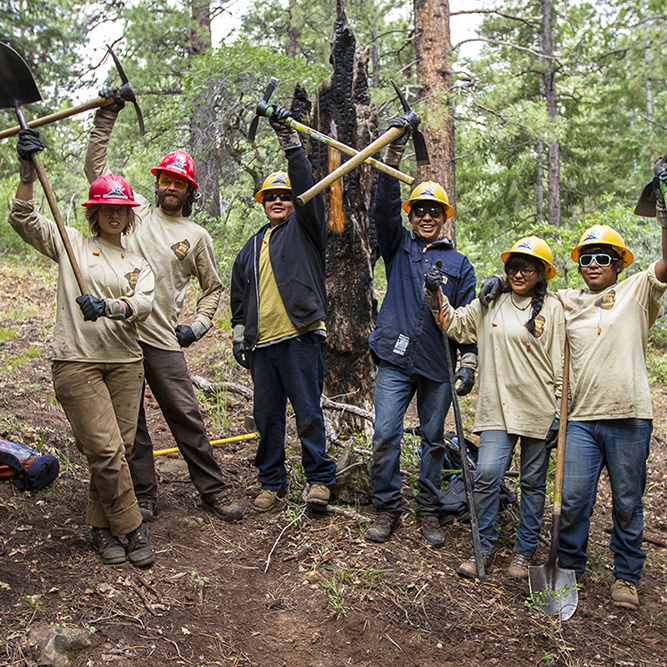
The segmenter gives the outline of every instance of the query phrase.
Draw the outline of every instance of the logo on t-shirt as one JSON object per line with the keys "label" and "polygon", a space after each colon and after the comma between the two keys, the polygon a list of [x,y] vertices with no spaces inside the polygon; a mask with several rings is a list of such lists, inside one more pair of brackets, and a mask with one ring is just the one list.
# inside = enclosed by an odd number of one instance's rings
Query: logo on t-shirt
{"label": "logo on t-shirt", "polygon": [[603,310],[610,310],[614,307],[615,303],[615,290],[612,289],[605,293],[595,304],[596,307],[599,307]]}
{"label": "logo on t-shirt", "polygon": [[128,280],[128,282],[132,291],[135,289],[138,279],[140,272],[140,268],[134,268],[131,273],[127,273],[123,276]]}
{"label": "logo on t-shirt", "polygon": [[534,321],[535,327],[534,331],[534,335],[537,339],[543,334],[546,321],[545,317],[541,313],[535,317]]}
{"label": "logo on t-shirt", "polygon": [[182,261],[187,255],[191,246],[190,242],[187,239],[176,243],[171,246],[171,248],[179,261]]}

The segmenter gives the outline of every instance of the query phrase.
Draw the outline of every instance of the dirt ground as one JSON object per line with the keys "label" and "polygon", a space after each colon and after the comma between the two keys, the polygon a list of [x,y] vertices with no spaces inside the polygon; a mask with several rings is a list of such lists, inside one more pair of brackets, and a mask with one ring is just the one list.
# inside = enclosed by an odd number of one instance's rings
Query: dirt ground
{"label": "dirt ground", "polygon": [[[459,579],[454,571],[470,553],[470,532],[467,523],[447,527],[447,546],[437,551],[425,545],[408,508],[396,536],[382,546],[365,541],[363,516],[373,516],[370,505],[342,505],[349,515],[306,512],[296,484],[282,509],[265,515],[248,510],[242,523],[227,525],[202,510],[180,457],[159,457],[160,516],[149,526],[158,560],[151,569],[102,565],[93,550],[85,517],[88,475],[84,460],[74,447],[67,422],[53,395],[48,359],[56,273],[39,265],[26,268],[6,259],[0,263],[0,434],[59,455],[62,472],[55,483],[34,495],[21,494],[8,481],[0,484],[0,666],[40,665],[36,649],[28,639],[29,630],[43,624],[92,630],[92,644],[70,656],[72,665],[158,666],[162,665],[308,667],[342,665],[375,666],[480,665],[667,666],[667,530],[666,465],[667,390],[654,386],[656,418],[646,497],[647,560],[639,590],[643,606],[635,613],[614,608],[609,601],[612,561],[608,546],[611,521],[608,482],[603,479],[590,538],[590,562],[575,615],[567,622],[540,615],[528,602],[528,584],[506,578],[516,521],[510,512],[502,515],[501,548],[495,568],[483,583]],[[232,363],[228,332],[218,328],[186,352],[192,373],[214,381],[231,380],[250,386],[249,377]],[[256,489],[253,461],[255,440],[215,448],[215,454],[228,479],[232,495],[249,507]],[[243,433],[243,417],[252,409],[240,396],[227,393],[214,400],[202,397],[202,406],[212,439]],[[174,445],[157,406],[148,396],[147,410],[157,449]],[[299,451],[292,427],[288,442],[295,480],[299,479]],[[547,548],[541,546],[534,563],[546,563]],[[549,520],[542,530],[549,537]]]}

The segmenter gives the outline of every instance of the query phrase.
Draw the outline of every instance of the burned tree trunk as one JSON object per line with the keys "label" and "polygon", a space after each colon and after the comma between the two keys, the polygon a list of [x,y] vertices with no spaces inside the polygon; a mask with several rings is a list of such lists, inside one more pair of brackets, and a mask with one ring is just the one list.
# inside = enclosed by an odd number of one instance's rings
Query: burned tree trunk
{"label": "burned tree trunk", "polygon": [[[376,178],[369,165],[361,165],[325,192],[329,229],[326,282],[329,301],[329,312],[326,322],[328,339],[325,351],[325,393],[330,397],[345,397],[345,401],[366,408],[372,406],[375,370],[368,346],[368,337],[374,325],[377,313],[377,303],[373,286],[373,256],[369,238],[371,201]],[[339,0],[331,60],[334,71],[318,90],[313,123],[318,130],[360,150],[370,143],[377,135],[377,113],[369,92],[367,78],[367,57],[357,44]],[[311,142],[312,159],[318,181],[341,163],[341,153],[320,143]],[[361,423],[354,423],[353,428],[362,428]]]}

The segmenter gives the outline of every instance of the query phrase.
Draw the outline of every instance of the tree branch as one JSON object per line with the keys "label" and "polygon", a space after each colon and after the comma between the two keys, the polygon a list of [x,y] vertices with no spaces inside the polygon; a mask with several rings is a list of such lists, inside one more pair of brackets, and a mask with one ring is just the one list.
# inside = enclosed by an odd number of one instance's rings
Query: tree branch
{"label": "tree branch", "polygon": [[511,20],[523,23],[531,27],[535,27],[539,26],[541,18],[540,16],[532,17],[519,17],[501,12],[496,10],[488,9],[475,9],[473,10],[463,10],[454,12],[450,12],[450,16],[474,14],[492,14]]}

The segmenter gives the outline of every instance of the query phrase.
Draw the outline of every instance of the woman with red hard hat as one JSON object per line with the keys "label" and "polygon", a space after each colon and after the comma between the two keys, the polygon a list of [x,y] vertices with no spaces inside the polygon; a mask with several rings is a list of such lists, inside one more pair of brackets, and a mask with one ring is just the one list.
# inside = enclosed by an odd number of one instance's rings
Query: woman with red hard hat
{"label": "woman with red hard hat", "polygon": [[87,521],[92,527],[93,542],[104,564],[121,564],[128,558],[134,566],[152,565],[155,557],[137,502],[126,457],[134,441],[144,376],[141,349],[137,340],[136,323],[149,315],[153,304],[154,276],[146,260],[124,249],[123,237],[133,230],[135,201],[132,189],[124,179],[112,174],[101,176],[92,183],[87,201],[83,204],[90,235],[69,227],[67,235],[84,282],[90,292],[77,297],[79,287],[67,253],[55,223],[36,212],[33,191],[35,175],[29,155],[44,149],[34,130],[21,130],[18,143],[21,181],[12,204],[9,222],[25,242],[58,264],[57,308],[51,355],[54,389],[71,425],[77,448],[86,458],[90,471]]}

